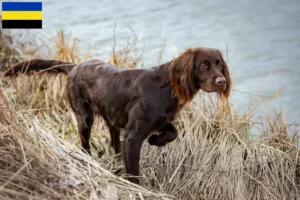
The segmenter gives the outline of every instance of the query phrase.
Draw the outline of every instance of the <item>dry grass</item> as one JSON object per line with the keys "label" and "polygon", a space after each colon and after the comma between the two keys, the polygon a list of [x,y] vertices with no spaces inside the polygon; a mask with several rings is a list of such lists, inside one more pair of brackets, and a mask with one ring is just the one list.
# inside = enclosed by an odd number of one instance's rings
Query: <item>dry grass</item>
{"label": "dry grass", "polygon": [[[13,47],[12,44],[12,38],[10,35],[6,34],[4,34],[0,29],[0,71],[1,71],[7,68],[8,66],[17,62],[20,61],[20,53],[19,49]],[[0,24],[1,26],[1,22]]]}
{"label": "dry grass", "polygon": [[4,101],[1,102],[0,125],[1,138],[0,142],[1,156],[0,161],[1,165],[0,176],[0,199],[110,199],[113,197],[118,197],[125,199],[132,197],[147,197],[151,199],[165,199],[166,195],[160,195],[138,186],[135,186],[128,182],[118,177],[113,175],[108,171],[101,167],[97,161],[88,156],[75,146],[55,134],[46,127],[47,119],[41,120],[29,111],[14,111],[9,108],[4,96],[2,89],[0,95]]}
{"label": "dry grass", "polygon": [[137,48],[138,39],[134,31],[130,28],[129,27],[130,30],[133,34],[133,40],[128,39],[127,43],[128,44],[119,50],[116,49],[117,46],[116,41],[116,35],[115,30],[116,32],[116,28],[115,26],[113,35],[114,37],[114,44],[112,53],[111,57],[107,62],[113,65],[116,65],[125,68],[137,68],[137,64],[141,61],[142,54],[140,53],[139,52]]}
{"label": "dry grass", "polygon": [[[65,97],[66,80],[64,76],[35,75],[30,77],[23,76],[11,81],[1,80],[0,101],[0,148],[2,155],[0,159],[0,199],[119,199],[196,199],[299,199],[300,191],[300,164],[297,132],[286,125],[281,114],[271,116],[261,127],[261,137],[255,140],[250,138],[249,134],[254,127],[252,121],[250,112],[242,115],[234,111],[229,103],[217,101],[213,95],[201,94],[192,103],[187,106],[174,123],[180,133],[179,137],[173,142],[162,148],[150,146],[145,142],[143,146],[141,164],[142,187],[136,186],[110,173],[124,165],[117,160],[109,144],[110,138],[102,119],[98,118],[95,123],[91,138],[93,159],[81,152],[76,131],[76,123]],[[80,56],[76,51],[76,43],[69,42],[61,31],[54,45],[56,53],[49,57],[62,60],[75,61],[83,60],[89,56]],[[111,62],[120,64],[124,67],[137,67],[139,62],[132,46],[127,46],[119,53],[113,52]],[[98,152],[105,153],[102,157],[98,158]]]}

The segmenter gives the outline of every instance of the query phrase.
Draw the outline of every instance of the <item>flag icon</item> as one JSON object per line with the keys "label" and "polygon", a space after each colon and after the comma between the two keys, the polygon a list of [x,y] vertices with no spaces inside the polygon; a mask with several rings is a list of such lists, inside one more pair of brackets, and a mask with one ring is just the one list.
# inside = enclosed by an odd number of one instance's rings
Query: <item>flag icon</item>
{"label": "flag icon", "polygon": [[2,2],[2,28],[5,29],[41,29],[42,27],[42,2]]}

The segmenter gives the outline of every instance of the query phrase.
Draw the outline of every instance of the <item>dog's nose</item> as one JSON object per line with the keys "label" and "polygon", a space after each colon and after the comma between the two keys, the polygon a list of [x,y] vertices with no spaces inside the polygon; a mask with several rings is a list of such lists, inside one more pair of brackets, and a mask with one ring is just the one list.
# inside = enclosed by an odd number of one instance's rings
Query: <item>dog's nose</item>
{"label": "dog's nose", "polygon": [[216,82],[215,80],[216,85],[225,85],[226,83],[226,79],[223,77],[220,77],[216,78]]}

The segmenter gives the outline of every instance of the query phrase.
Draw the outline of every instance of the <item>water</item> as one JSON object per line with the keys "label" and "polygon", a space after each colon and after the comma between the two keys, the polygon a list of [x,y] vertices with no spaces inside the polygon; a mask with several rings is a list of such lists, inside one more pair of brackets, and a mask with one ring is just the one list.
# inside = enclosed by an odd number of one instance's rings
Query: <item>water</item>
{"label": "water", "polygon": [[[146,66],[152,66],[157,65],[158,61],[157,57],[162,41],[166,42],[162,62],[168,61],[188,47],[205,46],[218,48],[225,53],[227,43],[229,48],[229,64],[234,84],[234,90],[231,100],[239,110],[245,110],[253,96],[241,92],[254,93],[258,92],[263,95],[271,95],[281,88],[286,87],[279,97],[271,101],[269,108],[282,108],[286,115],[286,123],[300,122],[300,77],[300,0],[283,1],[279,0],[250,1],[244,0],[237,1],[197,0],[184,1],[176,0],[166,0],[162,1],[156,0],[149,1],[131,0],[117,0],[111,1],[103,0],[76,1],[72,0],[43,0],[43,31],[32,31],[37,34],[48,35],[62,28],[68,32],[71,32],[84,43],[91,44],[96,41],[100,42],[95,50],[96,56],[103,59],[112,52],[114,23],[117,27],[117,46],[125,44],[128,38],[132,36],[132,32],[126,27],[131,26],[140,40],[139,46],[145,49],[143,56]],[[260,111],[257,116],[266,114]],[[259,100],[268,99],[260,97]]]}

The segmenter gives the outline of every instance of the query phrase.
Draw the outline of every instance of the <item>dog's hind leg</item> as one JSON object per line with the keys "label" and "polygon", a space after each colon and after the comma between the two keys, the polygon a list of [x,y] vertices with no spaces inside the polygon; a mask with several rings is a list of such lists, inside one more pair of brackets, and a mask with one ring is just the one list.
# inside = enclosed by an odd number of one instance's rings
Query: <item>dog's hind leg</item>
{"label": "dog's hind leg", "polygon": [[80,107],[75,113],[77,121],[78,131],[80,136],[82,148],[90,155],[91,155],[91,153],[89,141],[91,135],[91,131],[93,124],[94,120],[93,111],[91,107],[88,103],[83,103]]}
{"label": "dog's hind leg", "polygon": [[93,110],[90,103],[91,102],[89,97],[90,97],[88,90],[88,86],[87,86],[80,82],[77,82],[73,79],[69,78],[68,83],[69,81],[68,90],[68,98],[72,109],[76,117],[78,132],[80,137],[81,143],[81,145],[84,151],[85,151],[90,155],[91,155],[91,151],[89,141],[91,135],[91,131],[94,121]]}

